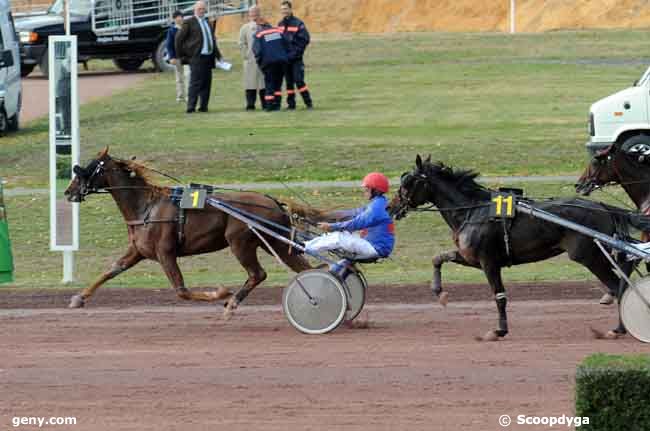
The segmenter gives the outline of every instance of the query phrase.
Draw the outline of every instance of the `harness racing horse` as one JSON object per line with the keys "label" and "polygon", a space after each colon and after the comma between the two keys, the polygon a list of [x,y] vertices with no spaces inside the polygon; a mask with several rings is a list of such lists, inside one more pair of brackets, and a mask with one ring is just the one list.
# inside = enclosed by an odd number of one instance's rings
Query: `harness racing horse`
{"label": "harness racing horse", "polygon": [[[616,143],[592,157],[588,165],[576,184],[576,191],[586,196],[598,188],[612,183],[620,184],[639,210],[645,215],[650,215],[650,138],[643,136],[635,136],[622,143]],[[650,236],[649,232],[643,232],[642,241],[650,241]]]}
{"label": "harness racing horse", "polygon": [[[266,244],[243,222],[209,205],[202,209],[187,210],[183,214],[170,198],[170,189],[153,184],[147,176],[149,169],[135,162],[112,158],[106,148],[84,168],[76,165],[73,170],[75,175],[65,193],[70,202],[82,202],[87,195],[105,190],[112,195],[127,225],[129,242],[127,251],[104,273],[93,284],[71,299],[70,308],[82,307],[85,303],[101,285],[145,259],[159,262],[176,293],[181,299],[210,302],[228,298],[223,316],[228,319],[233,311],[256,286],[268,277],[257,258],[257,250],[260,246],[269,253]],[[214,252],[228,247],[248,274],[246,282],[233,294],[225,288],[210,292],[192,292],[185,285],[177,261],[178,257]],[[277,201],[267,196],[250,192],[219,194],[218,199],[232,206],[283,226],[290,227],[290,218]],[[264,234],[265,239],[285,264],[297,273],[311,267],[302,255],[293,254],[284,243]],[[277,231],[281,236],[288,233]]]}
{"label": "harness racing horse", "polygon": [[[500,272],[503,267],[539,261],[567,252],[570,259],[581,264],[591,271],[599,280],[611,289],[616,289],[619,280],[606,258],[591,238],[555,224],[519,212],[511,222],[491,221],[489,214],[492,191],[474,181],[479,174],[468,170],[455,170],[440,162],[432,163],[429,158],[423,161],[418,154],[415,168],[402,176],[400,187],[390,204],[391,212],[399,220],[409,211],[428,203],[433,204],[451,229],[457,249],[440,255],[433,258],[434,271],[432,288],[435,295],[442,293],[441,272],[443,262],[451,262],[483,270],[493,291],[499,315],[498,328],[478,339],[494,341],[508,334],[508,327],[506,309],[507,299]],[[563,218],[596,230],[605,234],[627,237],[627,225],[635,223],[630,214],[601,203],[580,199],[552,199],[534,203],[535,206]]]}

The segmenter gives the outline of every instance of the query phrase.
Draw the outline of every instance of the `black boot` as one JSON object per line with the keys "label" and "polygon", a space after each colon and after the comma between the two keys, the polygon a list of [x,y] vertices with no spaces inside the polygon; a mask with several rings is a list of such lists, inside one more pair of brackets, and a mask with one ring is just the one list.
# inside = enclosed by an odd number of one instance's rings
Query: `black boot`
{"label": "black boot", "polygon": [[300,93],[306,106],[308,109],[312,109],[313,107],[313,103],[310,94],[308,90],[307,90]]}
{"label": "black boot", "polygon": [[258,93],[260,101],[260,105],[263,110],[266,106],[265,97],[265,91],[266,90],[262,89],[258,91]]}
{"label": "black boot", "polygon": [[295,110],[296,108],[296,102],[295,93],[289,93],[287,97],[287,109],[290,110]]}
{"label": "black boot", "polygon": [[247,89],[246,91],[245,89],[246,101],[246,110],[255,110],[255,108],[256,90],[252,89],[254,90]]}

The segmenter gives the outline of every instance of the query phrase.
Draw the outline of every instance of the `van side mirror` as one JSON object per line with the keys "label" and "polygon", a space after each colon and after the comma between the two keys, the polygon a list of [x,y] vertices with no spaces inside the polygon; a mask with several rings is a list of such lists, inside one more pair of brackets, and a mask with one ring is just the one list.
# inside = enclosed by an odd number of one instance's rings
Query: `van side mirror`
{"label": "van side mirror", "polygon": [[2,51],[2,53],[0,57],[0,68],[4,68],[13,66],[14,62],[13,55],[11,50],[4,50],[6,51]]}

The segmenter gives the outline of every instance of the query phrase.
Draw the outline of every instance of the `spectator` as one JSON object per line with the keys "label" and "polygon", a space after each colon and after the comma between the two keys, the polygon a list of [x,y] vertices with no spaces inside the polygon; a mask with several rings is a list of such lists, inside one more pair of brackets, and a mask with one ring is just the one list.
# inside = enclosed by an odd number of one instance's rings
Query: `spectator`
{"label": "spectator", "polygon": [[303,60],[304,53],[310,41],[310,35],[304,23],[299,19],[293,15],[292,4],[289,0],[284,0],[281,4],[281,11],[283,18],[278,25],[281,29],[288,44],[288,54],[289,60],[286,73],[287,109],[292,110],[296,109],[295,95],[296,91],[295,86],[302,97],[307,109],[313,109],[313,104],[307,84],[305,82],[305,68]]}
{"label": "spectator", "polygon": [[194,16],[184,22],[175,39],[175,51],[182,64],[190,64],[190,79],[186,113],[194,113],[199,100],[199,112],[208,112],[208,108],[212,79],[212,70],[215,66],[215,58],[221,61],[221,57],[214,34],[214,23],[210,24],[205,16],[207,9],[205,1],[199,0],[194,4]]}
{"label": "spectator", "polygon": [[265,85],[265,111],[279,111],[281,107],[282,94],[281,90],[284,73],[288,60],[287,45],[280,29],[265,22],[259,28],[255,36],[255,40],[253,44],[253,53],[257,63],[264,75]]}
{"label": "spectator", "polygon": [[240,30],[239,39],[239,46],[243,62],[243,83],[245,91],[246,103],[246,110],[254,110],[258,91],[259,93],[260,105],[264,109],[264,77],[258,66],[254,55],[252,51],[253,44],[258,27],[263,21],[259,7],[253,5],[248,12],[249,22],[243,25]]}
{"label": "spectator", "polygon": [[166,47],[169,63],[175,66],[176,90],[176,102],[186,101],[187,87],[187,81],[186,77],[188,69],[188,65],[183,65],[181,61],[177,58],[175,47],[175,37],[178,31],[182,27],[183,21],[183,14],[178,10],[172,14],[173,23],[169,28],[167,32],[166,43]]}

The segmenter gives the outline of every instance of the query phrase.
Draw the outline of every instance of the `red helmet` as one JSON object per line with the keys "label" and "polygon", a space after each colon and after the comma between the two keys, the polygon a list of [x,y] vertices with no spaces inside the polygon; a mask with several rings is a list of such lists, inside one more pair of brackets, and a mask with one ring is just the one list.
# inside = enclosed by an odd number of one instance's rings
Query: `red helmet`
{"label": "red helmet", "polygon": [[387,177],[381,173],[377,172],[372,172],[365,176],[362,182],[362,186],[365,187],[376,190],[382,193],[387,193],[389,189],[389,181]]}

